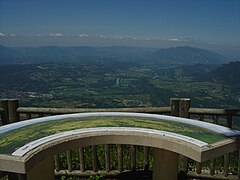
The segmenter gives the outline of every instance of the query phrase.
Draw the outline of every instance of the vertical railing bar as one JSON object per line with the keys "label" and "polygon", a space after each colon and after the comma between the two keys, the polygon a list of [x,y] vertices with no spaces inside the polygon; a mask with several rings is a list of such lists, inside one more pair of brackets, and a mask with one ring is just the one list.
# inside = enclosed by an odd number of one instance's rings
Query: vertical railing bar
{"label": "vertical railing bar", "polygon": [[38,116],[39,117],[44,117],[44,114],[43,113],[39,113]]}
{"label": "vertical railing bar", "polygon": [[57,172],[61,170],[60,169],[59,156],[58,155],[54,155],[54,159],[55,169]]}
{"label": "vertical railing bar", "polygon": [[105,162],[106,168],[105,166],[106,170],[107,173],[110,172],[110,146],[107,144],[105,144]]}
{"label": "vertical railing bar", "polygon": [[84,151],[83,147],[80,147],[79,150],[79,155],[80,167],[80,171],[83,172],[85,171],[85,164]]}
{"label": "vertical railing bar", "polygon": [[224,176],[227,177],[229,173],[229,154],[225,154],[224,157]]}
{"label": "vertical railing bar", "polygon": [[27,119],[31,119],[31,113],[26,113],[26,117]]}
{"label": "vertical railing bar", "polygon": [[227,117],[227,127],[232,128],[232,115],[228,114]]}
{"label": "vertical railing bar", "polygon": [[199,114],[199,120],[202,121],[204,120],[204,115],[203,114]]}
{"label": "vertical railing bar", "polygon": [[219,116],[217,115],[215,115],[214,123],[217,124],[218,124],[218,122]]}
{"label": "vertical railing bar", "polygon": [[216,121],[215,118],[216,120],[215,116],[216,118],[215,114],[213,114],[211,120],[212,118],[212,122],[210,122],[216,124],[215,121]]}
{"label": "vertical railing bar", "polygon": [[72,170],[72,163],[71,156],[71,152],[69,149],[67,152],[66,150],[67,158],[67,163],[68,171],[71,172]]}
{"label": "vertical railing bar", "polygon": [[210,175],[212,175],[212,177],[215,173],[215,165],[216,159],[215,158],[211,160],[210,161]]}
{"label": "vertical railing bar", "polygon": [[131,168],[132,170],[136,170],[136,145],[131,145]]}
{"label": "vertical railing bar", "polygon": [[123,145],[117,145],[118,149],[118,169],[121,173],[123,170]]}
{"label": "vertical railing bar", "polygon": [[238,174],[237,174],[240,179],[240,149],[238,152]]}
{"label": "vertical railing bar", "polygon": [[144,147],[144,168],[145,170],[149,170],[149,147],[145,146]]}
{"label": "vertical railing bar", "polygon": [[98,146],[94,145],[92,147],[92,159],[93,171],[96,172],[97,172],[97,167],[98,169],[97,164],[97,147]]}
{"label": "vertical railing bar", "polygon": [[201,174],[202,168],[202,163],[196,162],[196,172],[197,174]]}

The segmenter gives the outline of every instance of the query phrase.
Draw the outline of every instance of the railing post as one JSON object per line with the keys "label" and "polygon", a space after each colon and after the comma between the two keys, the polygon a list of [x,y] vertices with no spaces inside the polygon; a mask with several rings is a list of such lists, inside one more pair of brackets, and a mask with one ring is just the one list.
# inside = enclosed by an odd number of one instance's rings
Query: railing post
{"label": "railing post", "polygon": [[6,99],[1,99],[0,102],[0,108],[2,108],[4,112],[1,114],[2,125],[10,124],[9,123],[9,118],[8,113],[9,115],[8,110],[8,100]]}
{"label": "railing post", "polygon": [[227,114],[227,127],[232,128],[232,115],[231,114]]}
{"label": "railing post", "polygon": [[118,169],[121,173],[123,170],[123,145],[119,144],[118,146],[117,144],[118,150]]}
{"label": "railing post", "polygon": [[32,118],[31,113],[26,113],[26,117],[27,119],[31,119]]}
{"label": "railing post", "polygon": [[105,144],[105,158],[106,172],[110,172],[110,148],[108,144]]}
{"label": "railing post", "polygon": [[97,147],[98,146],[94,145],[92,147],[92,159],[93,171],[96,172],[97,172],[98,169],[97,164]]}
{"label": "railing post", "polygon": [[84,172],[85,170],[85,164],[84,151],[83,147],[80,147],[79,149],[79,153],[80,167],[81,172]]}
{"label": "railing post", "polygon": [[180,99],[178,98],[171,98],[170,101],[171,112],[171,116],[174,116],[178,117],[179,115],[179,103]]}
{"label": "railing post", "polygon": [[212,177],[215,173],[215,164],[216,160],[215,159],[211,159],[213,160],[210,160],[210,175],[212,175]]}
{"label": "railing post", "polygon": [[27,172],[27,180],[51,180],[55,179],[54,168],[54,159],[53,157],[49,157],[49,158],[43,160],[34,166],[31,170]]}
{"label": "railing post", "polygon": [[18,111],[17,113],[18,104],[18,100],[16,99],[11,99],[9,100],[8,101],[8,105],[9,119],[9,123],[11,123],[18,122],[20,119]]}
{"label": "railing post", "polygon": [[54,155],[54,159],[55,169],[57,172],[61,170],[60,169],[59,156],[58,155]]}
{"label": "railing post", "polygon": [[224,176],[227,177],[229,173],[229,154],[225,154],[224,157]]}
{"label": "railing post", "polygon": [[196,162],[196,172],[197,174],[201,174],[202,166],[202,164],[198,162]]}
{"label": "railing post", "polygon": [[68,171],[71,172],[72,170],[72,157],[71,159],[72,155],[71,157],[71,152],[69,149],[67,152],[66,150],[67,157],[67,161]]}
{"label": "railing post", "polygon": [[[190,99],[186,98],[181,98],[179,102],[179,116],[185,118],[189,118],[190,116],[189,112],[190,106]],[[188,172],[188,158],[182,155],[180,155],[179,158],[179,172],[182,171],[186,173]]]}
{"label": "railing post", "polygon": [[238,152],[238,173],[237,174],[240,179],[240,149]]}
{"label": "railing post", "polygon": [[186,98],[181,98],[179,102],[179,116],[184,118],[188,118],[190,117],[189,113],[190,105],[190,99]]}
{"label": "railing post", "polygon": [[162,180],[160,179],[169,180],[176,180],[178,175],[178,163],[179,155],[176,153],[167,150],[155,148],[153,150],[154,159],[153,174],[153,180]]}
{"label": "railing post", "polygon": [[202,114],[199,115],[199,120],[202,121],[204,120],[204,115]]}
{"label": "railing post", "polygon": [[144,147],[144,170],[149,170],[149,147],[145,146]]}
{"label": "railing post", "polygon": [[136,170],[136,145],[131,145],[131,168],[133,171]]}

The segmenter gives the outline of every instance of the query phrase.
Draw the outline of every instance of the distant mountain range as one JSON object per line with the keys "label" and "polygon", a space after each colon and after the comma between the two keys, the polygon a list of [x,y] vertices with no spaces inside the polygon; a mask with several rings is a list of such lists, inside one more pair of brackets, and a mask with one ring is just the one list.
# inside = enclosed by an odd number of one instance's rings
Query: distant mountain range
{"label": "distant mountain range", "polygon": [[221,64],[227,61],[222,55],[207,50],[185,46],[168,48],[164,49],[160,49],[140,47],[110,46],[112,47],[89,47],[85,46],[69,47],[52,46],[34,47],[10,47],[0,46],[0,64],[28,63],[59,62],[72,62],[76,63],[86,61],[90,61],[107,60],[111,59],[117,61],[144,63],[159,64],[195,64],[199,63],[204,64]]}
{"label": "distant mountain range", "polygon": [[150,62],[157,63],[161,62],[163,64],[212,64],[220,64],[226,62],[225,58],[221,55],[207,50],[186,46],[182,46],[180,47],[174,47],[165,49],[161,49],[149,55],[144,57],[144,61],[148,60]]}

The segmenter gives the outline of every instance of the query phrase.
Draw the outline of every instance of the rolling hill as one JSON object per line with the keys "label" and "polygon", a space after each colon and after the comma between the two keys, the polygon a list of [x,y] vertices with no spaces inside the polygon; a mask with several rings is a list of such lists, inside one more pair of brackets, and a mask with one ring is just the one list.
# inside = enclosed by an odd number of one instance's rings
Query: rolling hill
{"label": "rolling hill", "polygon": [[141,60],[149,63],[164,64],[200,64],[220,64],[226,62],[226,59],[221,55],[207,50],[185,46],[178,46],[180,47],[175,47],[163,49],[160,49],[157,51],[144,57],[144,58]]}
{"label": "rolling hill", "polygon": [[89,47],[85,46],[67,47],[53,46],[31,47],[10,47],[0,46],[0,64],[29,63],[40,63],[49,62],[53,63],[64,62],[76,63],[90,61],[107,61],[111,60],[113,61],[132,62],[144,64],[146,63],[157,64],[188,64],[188,65],[200,63],[203,64],[220,64],[226,62],[224,57],[216,53],[210,51],[186,46],[180,47],[175,47],[163,49],[148,48],[140,47],[126,47],[122,46],[100,47]]}

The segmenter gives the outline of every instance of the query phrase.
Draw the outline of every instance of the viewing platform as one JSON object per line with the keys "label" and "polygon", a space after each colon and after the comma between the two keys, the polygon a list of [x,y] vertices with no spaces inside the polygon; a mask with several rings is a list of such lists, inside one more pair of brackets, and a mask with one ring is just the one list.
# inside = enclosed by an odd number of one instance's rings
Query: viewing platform
{"label": "viewing platform", "polygon": [[[55,176],[64,175],[64,172],[60,169],[58,153],[67,152],[67,158],[68,168],[65,175],[81,176],[87,176],[99,174],[106,176],[116,176],[127,171],[123,169],[124,163],[123,145],[131,145],[131,170],[136,172],[136,151],[139,146],[143,147],[144,151],[144,168],[146,171],[149,167],[149,150],[152,149],[153,159],[153,164],[152,177],[154,180],[167,179],[178,179],[180,172],[184,172],[190,176],[194,175],[188,172],[188,159],[193,159],[196,163],[196,169],[197,175],[201,176],[201,164],[209,160],[214,162],[214,159],[224,155],[224,172],[222,178],[227,178],[238,179],[238,176],[229,176],[228,172],[229,158],[228,154],[240,149],[240,132],[230,128],[211,123],[189,119],[191,110],[189,99],[172,99],[170,108],[164,108],[173,116],[136,112],[132,108],[133,112],[120,112],[85,112],[73,114],[68,114],[40,117],[31,119],[33,114],[41,109],[33,109],[29,116],[30,111],[26,109],[18,107],[15,101],[7,100],[1,101],[2,122],[4,122],[18,118],[21,113],[25,113],[29,120],[17,122],[0,127],[0,170],[6,174],[10,173],[9,177],[21,179],[55,179]],[[92,146],[92,171],[85,170],[86,165],[83,147]],[[105,170],[101,172],[98,169],[97,145],[104,145],[104,158]],[[117,145],[117,156],[118,170],[111,169],[110,147],[113,143]],[[79,170],[74,170],[71,160],[71,149],[79,149]],[[225,113],[232,112],[231,116],[238,115],[239,111],[232,111],[226,110]],[[227,114],[228,125],[233,125],[229,120],[231,115]],[[6,104],[8,113],[5,114]],[[205,112],[213,113],[205,109]],[[203,113],[200,113],[201,117],[203,118]],[[49,114],[52,109],[48,109]],[[220,111],[215,110],[215,114]],[[214,178],[214,172],[211,176]],[[57,113],[61,114],[61,110]],[[13,112],[10,116],[9,112]],[[145,111],[150,110],[146,108]]]}

